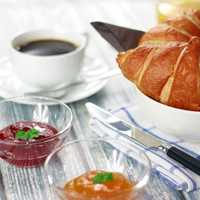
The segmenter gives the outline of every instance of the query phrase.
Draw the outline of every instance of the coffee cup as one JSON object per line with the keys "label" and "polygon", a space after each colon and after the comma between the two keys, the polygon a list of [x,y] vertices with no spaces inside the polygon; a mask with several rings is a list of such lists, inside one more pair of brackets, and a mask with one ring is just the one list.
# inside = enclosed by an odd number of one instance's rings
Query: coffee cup
{"label": "coffee cup", "polygon": [[[84,56],[84,52],[87,45],[87,34],[67,33],[50,30],[36,30],[34,31],[26,32],[15,37],[11,43],[11,58],[13,66],[13,71],[22,82],[40,91],[47,90],[58,89],[66,86],[71,84],[78,76],[80,72]],[[40,53],[35,54],[34,50],[42,47],[42,52],[44,45],[48,45],[44,47],[48,50],[53,46],[56,52],[56,45],[58,45],[58,49],[57,52],[46,53],[45,55]],[[71,51],[66,51],[66,45],[71,45],[72,49],[67,49]],[[59,45],[61,42],[63,46],[61,53]],[[55,45],[49,45],[52,41],[56,43]]]}

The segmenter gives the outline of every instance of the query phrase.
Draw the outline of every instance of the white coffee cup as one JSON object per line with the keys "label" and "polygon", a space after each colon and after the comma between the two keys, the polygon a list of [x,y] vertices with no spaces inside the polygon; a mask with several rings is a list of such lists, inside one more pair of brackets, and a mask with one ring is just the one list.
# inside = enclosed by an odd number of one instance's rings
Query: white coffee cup
{"label": "white coffee cup", "polygon": [[[87,34],[70,33],[66,33],[49,30],[37,30],[35,31],[26,32],[14,38],[11,44],[11,58],[13,66],[13,70],[17,77],[26,84],[39,90],[50,90],[60,88],[68,85],[75,81],[80,72],[84,55],[84,51],[87,44]],[[19,51],[19,47],[30,42],[40,40],[44,40],[46,39],[55,39],[64,41],[68,41],[76,45],[77,47],[76,49],[68,53],[56,55],[40,56],[42,55],[33,55],[23,52]]]}

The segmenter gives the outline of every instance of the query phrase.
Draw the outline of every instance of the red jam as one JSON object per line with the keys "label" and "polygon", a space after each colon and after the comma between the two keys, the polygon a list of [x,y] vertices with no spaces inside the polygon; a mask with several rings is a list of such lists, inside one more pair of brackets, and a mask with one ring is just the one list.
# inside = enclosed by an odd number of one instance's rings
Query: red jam
{"label": "red jam", "polygon": [[[20,167],[25,167],[36,166],[42,164],[45,160],[46,158],[51,152],[55,147],[55,146],[58,142],[58,138],[52,136],[54,136],[59,132],[54,127],[48,124],[39,122],[29,121],[20,121],[8,126],[1,130],[0,131],[0,157],[4,159],[10,163],[16,165]],[[17,139],[16,135],[18,131],[24,131],[26,132],[34,128],[37,130],[39,134],[37,138],[34,138],[29,140]]]}
{"label": "red jam", "polygon": [[94,182],[94,178],[97,174],[102,173],[106,173],[103,171],[98,170],[94,171],[90,171],[72,180],[65,184],[64,188],[64,192],[66,196],[66,200],[135,200],[133,192],[134,184],[127,179],[122,173],[114,172],[112,172],[112,179],[104,183],[100,183],[96,184]]}

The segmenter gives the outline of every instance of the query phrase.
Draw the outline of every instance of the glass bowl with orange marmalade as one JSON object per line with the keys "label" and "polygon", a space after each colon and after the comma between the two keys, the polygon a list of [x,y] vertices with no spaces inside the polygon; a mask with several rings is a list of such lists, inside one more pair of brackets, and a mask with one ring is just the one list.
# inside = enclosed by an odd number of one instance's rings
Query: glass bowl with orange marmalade
{"label": "glass bowl with orange marmalade", "polygon": [[145,187],[149,180],[151,168],[151,164],[146,154],[139,149],[138,146],[133,143],[127,143],[121,140],[106,138],[102,139],[94,139],[76,140],[68,143],[57,149],[51,154],[50,154],[45,163],[45,170],[51,190],[51,194],[49,194],[49,200],[138,200],[144,197],[145,191]]}
{"label": "glass bowl with orange marmalade", "polygon": [[175,17],[182,14],[185,10],[190,9],[200,9],[200,1],[198,0],[159,0],[157,4],[157,8],[156,9],[158,22],[162,22],[166,20],[168,18]]}

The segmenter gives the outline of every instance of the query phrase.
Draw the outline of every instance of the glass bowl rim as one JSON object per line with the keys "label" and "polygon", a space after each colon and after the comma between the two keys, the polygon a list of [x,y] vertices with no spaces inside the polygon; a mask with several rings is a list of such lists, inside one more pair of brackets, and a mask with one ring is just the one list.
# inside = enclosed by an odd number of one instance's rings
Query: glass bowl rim
{"label": "glass bowl rim", "polygon": [[[44,169],[46,177],[47,177],[48,183],[49,185],[48,170],[48,166],[51,159],[55,154],[64,148],[70,145],[71,145],[83,142],[96,141],[102,141],[106,142],[113,141],[117,141],[119,142],[119,140],[116,139],[111,137],[103,137],[101,138],[89,138],[70,140],[72,141],[67,142],[56,148],[49,154],[45,161],[44,165]],[[131,149],[129,152],[134,151],[138,151],[138,153],[143,155],[145,158],[147,163],[147,167],[148,169],[146,173],[143,176],[134,186],[134,188],[136,191],[139,190],[145,186],[148,182],[149,181],[152,167],[151,161],[147,154],[143,150],[136,146],[132,148]],[[124,141],[120,141],[124,146],[125,146],[125,142]]]}
{"label": "glass bowl rim", "polygon": [[[25,102],[24,103],[19,101],[13,101],[16,99],[21,99],[32,98],[44,100],[48,100],[51,101],[56,102],[56,106],[57,105],[61,105],[69,112],[70,116],[70,118],[66,125],[62,130],[58,131],[58,133],[52,136],[40,141],[34,141],[23,143],[19,143],[13,140],[14,141],[4,141],[0,140],[0,144],[6,144],[20,146],[28,146],[41,144],[49,142],[51,140],[56,138],[61,135],[67,131],[72,127],[73,115],[71,108],[63,102],[54,98],[42,96],[26,95],[22,95],[24,96],[17,96],[0,100],[0,105],[4,103],[9,102],[20,103],[26,105],[35,105],[38,103],[34,104],[30,104]],[[53,105],[49,104],[48,106],[54,106],[55,104]]]}

